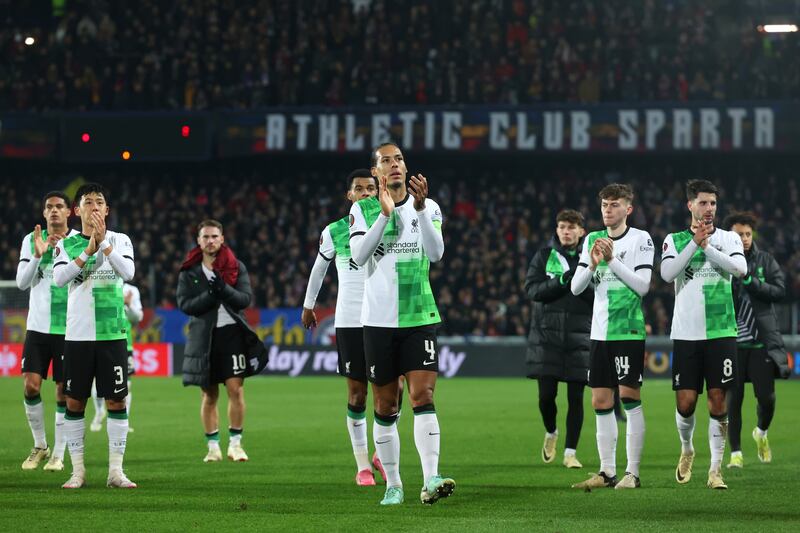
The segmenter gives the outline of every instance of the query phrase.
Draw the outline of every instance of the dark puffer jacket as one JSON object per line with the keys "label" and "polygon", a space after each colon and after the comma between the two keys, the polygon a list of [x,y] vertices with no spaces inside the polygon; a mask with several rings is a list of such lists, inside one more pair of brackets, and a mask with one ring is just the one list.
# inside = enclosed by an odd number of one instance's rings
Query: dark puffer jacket
{"label": "dark puffer jacket", "polygon": [[218,309],[221,304],[233,318],[242,331],[247,349],[247,369],[244,376],[258,374],[268,363],[268,351],[244,318],[243,311],[250,303],[252,295],[249,276],[243,263],[238,261],[238,278],[235,286],[225,285],[219,295],[211,295],[210,286],[200,263],[180,272],[176,297],[179,308],[190,317],[183,363],[183,385],[210,386],[210,355],[212,336],[217,320]]}
{"label": "dark puffer jacket", "polygon": [[528,377],[552,376],[564,381],[586,382],[588,373],[591,320],[594,292],[588,289],[576,297],[571,292],[568,279],[562,280],[561,274],[569,272],[564,278],[568,278],[576,271],[582,242],[578,245],[573,253],[568,253],[555,236],[548,245],[537,252],[530,263],[525,282],[525,292],[533,304],[526,360]]}
{"label": "dark puffer jacket", "polygon": [[758,333],[757,340],[765,345],[767,352],[776,364],[776,375],[787,379],[790,374],[787,353],[778,325],[776,312],[773,304],[782,300],[786,292],[784,275],[779,265],[772,255],[767,252],[760,250],[754,242],[746,256],[748,267],[748,275],[744,281],[738,281],[734,287],[735,297],[741,289],[746,290],[750,298],[755,316]]}

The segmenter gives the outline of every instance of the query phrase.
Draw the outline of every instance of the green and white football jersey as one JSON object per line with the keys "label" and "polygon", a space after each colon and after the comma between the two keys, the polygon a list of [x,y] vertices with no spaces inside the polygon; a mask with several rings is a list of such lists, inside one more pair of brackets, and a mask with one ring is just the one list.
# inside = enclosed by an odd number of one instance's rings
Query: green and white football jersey
{"label": "green and white football jersey", "polygon": [[[410,195],[405,200],[395,206],[376,251],[365,263],[365,279],[364,298],[361,315],[361,323],[366,326],[401,328],[435,324],[441,321],[429,281],[429,260],[423,248],[420,223]],[[350,236],[366,233],[381,212],[380,201],[374,197],[359,201],[352,206],[350,213]],[[441,233],[442,214],[438,204],[429,198],[426,201],[426,209],[422,214],[430,217],[435,229]]]}
{"label": "green and white football jersey", "polygon": [[319,254],[328,261],[335,259],[338,279],[338,291],[335,314],[335,328],[356,328],[361,327],[361,316],[364,291],[364,268],[359,266],[353,261],[349,242],[350,236],[349,217],[345,217],[326,226],[321,235],[320,239]]}
{"label": "green and white football jersey", "polygon": [[[20,252],[20,268],[25,263],[38,261],[38,267],[30,282],[29,307],[26,326],[27,330],[41,333],[61,335],[65,334],[68,291],[67,287],[58,287],[53,280],[53,260],[55,249],[50,246],[40,259],[35,259],[33,231],[24,237]],[[47,229],[42,231],[42,240],[47,241]],[[69,230],[67,238],[79,233],[75,230]]]}
{"label": "green and white football jersey", "polygon": [[[125,281],[113,268],[105,255],[100,250],[90,257],[76,278],[69,282],[65,341],[101,341],[126,339],[130,325],[124,311],[123,285]],[[55,254],[56,266],[60,263],[65,264],[77,258],[86,248],[90,239],[79,233],[59,242]],[[120,255],[133,260],[133,247],[127,235],[106,230],[106,239]]]}
{"label": "green and white football jersey", "polygon": [[[697,247],[688,264],[678,275],[674,282],[675,292],[675,301],[670,338],[680,340],[703,340],[737,336],[737,325],[732,294],[732,274],[709,261],[701,247]],[[734,232],[717,229],[708,238],[708,244],[728,256],[740,255],[744,256],[741,238]],[[662,261],[675,259],[693,239],[693,234],[689,229],[681,232],[667,235],[663,244]]]}
{"label": "green and white football jersey", "polygon": [[[644,340],[646,335],[640,296],[630,288],[613,272],[605,261],[601,261],[596,268],[592,278],[595,294],[590,339],[599,341]],[[614,258],[635,272],[639,270],[653,268],[654,247],[653,242],[648,232],[628,227],[623,235],[612,239],[614,244]],[[590,232],[583,243],[579,264],[587,268],[591,263],[589,251],[598,238],[608,238],[607,230]]]}

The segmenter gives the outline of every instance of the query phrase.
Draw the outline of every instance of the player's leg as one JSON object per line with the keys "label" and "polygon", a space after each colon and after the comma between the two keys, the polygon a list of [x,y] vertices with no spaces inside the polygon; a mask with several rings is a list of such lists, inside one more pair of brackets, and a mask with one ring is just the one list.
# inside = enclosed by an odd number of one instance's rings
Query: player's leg
{"label": "player's leg", "polygon": [[107,486],[114,488],[136,488],[136,484],[128,479],[123,470],[123,460],[126,449],[129,424],[125,398],[128,392],[128,378],[127,371],[128,367],[126,341],[122,340],[96,342],[98,362],[96,380],[98,395],[102,396],[105,400],[107,411],[107,430],[109,450],[109,464]]}
{"label": "player's leg", "polygon": [[72,465],[72,473],[70,479],[61,487],[72,489],[79,488],[84,485],[86,476],[84,462],[85,422],[85,410],[87,399],[90,395],[92,381],[95,375],[95,343],[84,341],[64,341],[64,392],[67,404],[64,420],[64,436]]}
{"label": "player's leg", "polygon": [[751,351],[750,349],[739,348],[737,357],[739,361],[739,375],[735,385],[729,389],[726,398],[729,421],[728,432],[731,450],[730,463],[726,466],[729,468],[743,468],[743,457],[741,449],[742,407],[745,389],[745,384],[748,379],[748,374],[747,369]]}
{"label": "player's leg", "polygon": [[375,485],[375,481],[369,457],[366,411],[367,383],[364,351],[363,328],[336,328],[336,342],[338,357],[338,374],[345,377],[347,389],[347,408],[345,421],[357,467],[355,480],[358,485],[370,486]]}
{"label": "player's leg", "polygon": [[246,407],[244,396],[244,379],[239,377],[232,377],[225,380],[225,385],[228,397],[229,444],[227,452],[228,458],[234,461],[241,462],[245,462],[249,459],[242,446],[243,429]]}
{"label": "player's leg", "polygon": [[592,404],[596,417],[596,439],[600,463],[600,469],[598,473],[593,473],[588,480],[572,485],[573,488],[588,489],[606,487],[613,487],[617,484],[616,471],[616,447],[618,436],[618,428],[613,408],[614,400],[613,389],[619,386],[613,360],[609,350],[609,342],[591,340],[590,345],[590,360],[589,385],[592,390]]}
{"label": "player's leg", "polygon": [[626,414],[626,444],[627,464],[624,478],[616,485],[616,489],[636,488],[640,487],[639,470],[645,435],[645,422],[641,397],[641,386],[643,382],[643,370],[645,346],[644,341],[621,341],[615,344],[615,361],[620,385],[618,389],[621,403]]}
{"label": "player's leg", "polygon": [[374,412],[373,435],[376,452],[384,470],[387,488],[381,505],[393,505],[402,503],[404,498],[403,489],[399,468],[400,452],[400,442],[397,427],[398,407],[398,377],[400,373],[394,357],[396,348],[395,343],[395,329],[364,326],[363,331],[367,376],[372,385]]}
{"label": "player's leg", "polygon": [[422,468],[423,485],[420,496],[422,503],[431,504],[452,494],[455,488],[455,480],[441,476],[438,469],[440,452],[440,429],[434,403],[434,394],[438,372],[438,347],[435,325],[404,329],[400,350],[402,369],[407,381],[409,397],[414,415],[414,437]]}
{"label": "player's leg", "polygon": [[558,379],[552,376],[540,376],[537,378],[538,386],[538,403],[543,422],[546,432],[541,452],[542,460],[546,463],[550,463],[555,459],[558,435],[556,422],[557,412],[556,400],[558,389]]}
{"label": "player's leg", "polygon": [[726,489],[727,485],[722,481],[721,469],[728,429],[727,390],[736,385],[738,356],[735,337],[710,340],[705,342],[705,378],[707,386],[709,417],[709,427],[708,432],[711,461],[709,470],[708,487],[715,489]]}
{"label": "player's leg", "polygon": [[[64,433],[64,419],[66,411],[66,397],[63,392],[63,369],[61,372],[61,381],[56,382],[56,391],[55,434],[53,450],[50,459],[44,467],[45,471],[62,471],[64,467],[63,461],[65,452],[66,444]],[[58,364],[63,368],[63,361]],[[57,357],[61,361],[63,356]]]}
{"label": "player's leg", "polygon": [[208,387],[202,388],[201,397],[201,408],[200,413],[208,450],[203,462],[217,462],[222,460],[222,455],[220,447],[219,427],[218,418],[218,406],[219,390],[218,383],[211,383]]}
{"label": "player's leg", "polygon": [[584,408],[583,403],[585,386],[585,382],[567,382],[567,388],[568,408],[566,424],[566,435],[564,456],[563,463],[567,468],[582,468],[582,464],[578,460],[576,456],[576,451],[584,419]]}
{"label": "player's leg", "polygon": [[681,445],[681,453],[676,471],[676,480],[680,483],[688,483],[691,478],[695,451],[693,447],[693,434],[695,427],[695,412],[698,395],[703,386],[702,353],[698,351],[698,342],[692,341],[675,340],[673,344],[672,387],[676,394],[676,408],[675,419]]}
{"label": "player's leg", "polygon": [[24,408],[34,443],[29,455],[22,464],[22,470],[31,470],[35,469],[50,456],[51,451],[47,445],[44,416],[44,405],[41,398],[41,385],[43,378],[47,376],[50,359],[48,354],[49,350],[45,340],[46,334],[30,331],[26,333],[23,349],[22,370],[24,386]]}
{"label": "player's leg", "polygon": [[771,463],[772,455],[767,436],[767,432],[771,424],[774,415],[776,402],[774,381],[776,369],[775,364],[764,348],[759,348],[752,353],[748,370],[750,374],[757,402],[757,425],[752,434],[757,446],[758,459],[763,463]]}
{"label": "player's leg", "polygon": [[105,400],[103,397],[98,395],[97,391],[96,382],[92,382],[91,397],[94,408],[94,416],[90,425],[90,430],[93,432],[97,432],[101,431],[103,422],[107,416]]}

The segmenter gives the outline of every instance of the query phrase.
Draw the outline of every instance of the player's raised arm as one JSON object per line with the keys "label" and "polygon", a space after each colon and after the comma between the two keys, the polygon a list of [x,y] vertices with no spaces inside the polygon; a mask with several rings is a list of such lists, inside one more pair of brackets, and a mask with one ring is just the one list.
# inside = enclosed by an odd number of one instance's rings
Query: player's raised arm
{"label": "player's raised arm", "polygon": [[747,263],[744,255],[742,243],[740,237],[734,233],[730,235],[728,245],[722,252],[713,246],[706,246],[705,253],[709,261],[736,277],[741,278],[747,274]]}
{"label": "player's raised arm", "polygon": [[[678,254],[674,241],[673,235],[671,234],[665,238],[661,260],[660,271],[662,279],[667,283],[672,283],[677,277],[687,266],[702,240],[699,241],[694,238],[688,242],[682,251]],[[705,229],[698,229],[698,233],[694,237],[707,237]]]}
{"label": "player's raised arm", "polygon": [[602,256],[598,249],[594,247],[589,252],[588,244],[589,240],[585,239],[583,245],[577,269],[571,281],[570,287],[573,294],[577,296],[584,292],[590,284],[592,275]]}
{"label": "player's raised arm", "polygon": [[653,267],[654,249],[652,241],[649,234],[643,232],[638,244],[638,250],[636,250],[636,265],[633,270],[620,261],[616,260],[612,254],[608,262],[610,270],[632,290],[642,297],[646,295],[649,290]]}
{"label": "player's raised arm", "polygon": [[426,255],[431,262],[438,262],[442,258],[444,251],[444,245],[443,236],[441,231],[442,215],[440,207],[432,200],[427,200],[428,190],[427,180],[423,175],[410,176],[409,189],[414,198],[414,207],[418,215],[423,246]]}
{"label": "player's raised arm", "polygon": [[301,320],[305,328],[308,329],[317,325],[316,317],[313,310],[315,306],[317,298],[325,277],[329,265],[335,256],[335,249],[329,228],[327,226],[323,231],[320,237],[320,247],[313,266],[310,273],[301,316]]}
{"label": "player's raised arm", "polygon": [[355,203],[350,209],[350,244],[353,261],[359,266],[363,266],[374,253],[379,245],[385,229],[394,208],[394,203],[386,186],[386,178],[382,177],[379,194],[381,210],[371,227],[368,227],[360,202]]}
{"label": "player's raised arm", "polygon": [[135,265],[133,257],[133,247],[131,242],[127,235],[119,233],[115,235],[113,243],[106,238],[106,229],[104,217],[96,213],[92,213],[93,218],[94,230],[93,237],[98,244],[98,248],[108,260],[112,267],[120,276],[125,281],[129,281],[133,278],[135,271]]}
{"label": "player's raised arm", "polygon": [[31,242],[36,236],[38,231],[38,239],[41,240],[41,226],[37,225],[33,234],[29,234],[23,239],[19,257],[20,257],[16,274],[16,285],[21,290],[25,290],[30,287],[38,268],[42,254],[37,248],[36,253],[31,253]]}

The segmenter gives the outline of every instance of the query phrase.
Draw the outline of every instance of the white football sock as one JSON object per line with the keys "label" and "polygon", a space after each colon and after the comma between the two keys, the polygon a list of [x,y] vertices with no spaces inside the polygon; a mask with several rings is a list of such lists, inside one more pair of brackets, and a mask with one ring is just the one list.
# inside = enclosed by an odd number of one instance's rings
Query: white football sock
{"label": "white football sock", "polygon": [[57,405],[55,416],[55,435],[54,442],[53,457],[63,460],[65,451],[66,443],[64,432],[65,414],[65,408]]}
{"label": "white football sock", "polygon": [[676,410],[675,418],[678,431],[682,446],[682,453],[689,454],[694,452],[693,443],[692,443],[695,424],[695,417],[693,413],[690,417],[685,418]]}
{"label": "white football sock", "polygon": [[116,470],[122,470],[122,466],[126,445],[129,424],[126,412],[121,413],[113,412],[109,412],[107,423],[107,432],[109,444],[109,472]]}
{"label": "white football sock", "polygon": [[399,470],[400,448],[400,442],[396,422],[389,426],[385,426],[376,421],[373,424],[373,436],[378,456],[383,466],[387,479],[387,487],[398,487],[402,488],[402,483]]}
{"label": "white football sock", "polygon": [[440,449],[440,430],[437,416],[435,412],[427,412],[414,415],[414,435],[416,447],[419,454],[422,467],[423,479],[423,486],[433,476],[438,475],[438,464]]}
{"label": "white football sock", "polygon": [[616,447],[618,435],[618,429],[615,416],[612,409],[610,412],[601,414],[596,413],[596,438],[599,455],[601,462],[600,471],[604,472],[607,476],[612,477],[616,475]]}
{"label": "white football sock", "polygon": [[46,450],[47,446],[44,421],[44,407],[40,396],[38,395],[32,399],[25,398],[24,404],[26,415],[34,441],[34,447]]}
{"label": "white football sock", "polygon": [[710,416],[709,421],[709,427],[708,431],[710,452],[711,452],[711,460],[710,471],[716,471],[720,470],[721,465],[723,458],[727,434],[728,422],[727,414],[720,420]]}
{"label": "white football sock", "polygon": [[82,412],[79,418],[74,419],[65,417],[64,428],[64,434],[66,442],[66,446],[69,453],[73,468],[73,473],[85,476],[84,459],[85,420]]}
{"label": "white football sock", "polygon": [[625,409],[627,418],[626,437],[626,442],[627,464],[626,471],[639,478],[639,470],[645,435],[645,423],[642,406],[638,405],[631,409]]}
{"label": "white football sock", "polygon": [[[358,472],[360,471],[371,468],[368,449],[367,423],[365,413],[352,413],[349,410],[346,418],[346,423],[351,442],[353,452],[357,465]],[[354,418],[352,414],[360,416],[362,418]]]}

